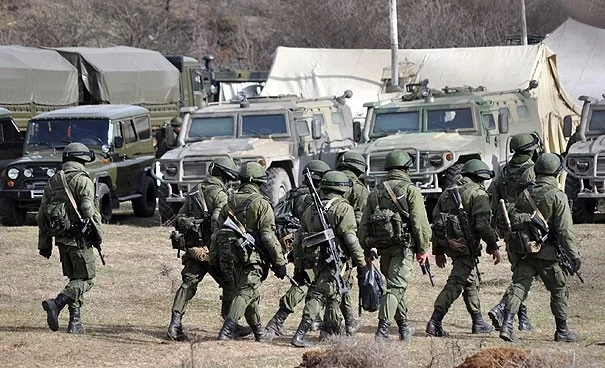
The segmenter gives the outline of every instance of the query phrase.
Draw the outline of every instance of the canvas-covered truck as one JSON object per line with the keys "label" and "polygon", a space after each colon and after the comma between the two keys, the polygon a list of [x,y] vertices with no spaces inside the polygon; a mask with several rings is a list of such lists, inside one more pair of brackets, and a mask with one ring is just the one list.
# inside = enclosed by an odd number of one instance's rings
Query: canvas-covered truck
{"label": "canvas-covered truck", "polygon": [[570,138],[564,162],[564,166],[567,173],[565,185],[565,191],[569,199],[574,223],[593,223],[595,212],[605,212],[605,99],[600,100],[582,95],[579,99],[584,102],[580,123],[572,136],[572,122],[570,118],[565,118],[564,131],[565,136]]}
{"label": "canvas-covered truck", "polygon": [[151,169],[154,159],[149,110],[138,106],[105,104],[107,105],[85,105],[51,111],[38,115],[29,121],[22,157],[9,163],[0,176],[0,217],[4,225],[19,226],[24,224],[28,212],[37,211],[48,179],[61,169],[63,148],[71,142],[79,142],[84,144],[95,152],[96,160],[85,166],[94,182],[103,221],[107,222],[111,220],[113,209],[118,208],[121,202],[131,201],[135,216],[146,217],[153,216],[156,207],[157,187],[151,176]]}
{"label": "canvas-covered truck", "polygon": [[298,185],[303,175],[302,170],[309,160],[321,159],[333,166],[338,155],[353,146],[351,112],[344,100],[352,95],[347,90],[341,97],[303,98],[295,96],[265,97],[247,99],[243,98],[225,104],[213,105],[186,115],[178,139],[182,146],[163,155],[156,165],[156,176],[161,182],[159,194],[159,206],[162,222],[169,221],[181,206],[187,192],[204,178],[213,159],[223,155],[229,155],[239,164],[250,161],[258,162],[267,168],[268,181],[261,189],[274,204],[294,186]]}

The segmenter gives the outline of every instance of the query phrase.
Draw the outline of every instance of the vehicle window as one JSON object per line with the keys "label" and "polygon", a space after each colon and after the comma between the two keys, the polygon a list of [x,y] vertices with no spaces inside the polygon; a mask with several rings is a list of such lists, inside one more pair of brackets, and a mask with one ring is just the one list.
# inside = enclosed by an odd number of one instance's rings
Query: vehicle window
{"label": "vehicle window", "polygon": [[55,148],[61,148],[72,142],[79,142],[89,146],[99,146],[106,145],[108,140],[109,121],[105,119],[57,119],[53,120],[45,120],[33,121],[29,122],[26,145],[31,146],[36,146],[45,145]]}
{"label": "vehicle window", "polygon": [[384,135],[385,134],[401,132],[415,132],[419,131],[419,111],[412,111],[410,112],[399,112],[377,113],[376,116],[372,132],[372,136]]}
{"label": "vehicle window", "polygon": [[122,121],[122,132],[125,144],[132,143],[136,142],[137,139],[132,120]]}
{"label": "vehicle window", "polygon": [[188,133],[188,137],[193,139],[200,138],[210,138],[218,136],[223,136],[230,137],[234,136],[234,116],[228,116],[226,117],[197,117],[193,118]]}
{"label": "vehicle window", "polygon": [[517,114],[521,119],[525,119],[529,118],[529,113],[527,108],[525,104],[522,104],[517,106]]}
{"label": "vehicle window", "polygon": [[474,128],[471,110],[470,108],[462,108],[460,109],[448,109],[432,110],[427,112],[427,131],[442,131],[446,132],[451,130],[462,129],[470,129]]}
{"label": "vehicle window", "polygon": [[342,111],[336,111],[331,113],[331,118],[333,123],[336,124],[344,124],[344,117]]}
{"label": "vehicle window", "polygon": [[485,114],[483,115],[482,116],[482,123],[484,128],[488,130],[492,130],[496,128],[495,120],[493,114]]}
{"label": "vehicle window", "polygon": [[280,135],[284,135],[288,133],[287,128],[285,114],[273,114],[271,115],[250,115],[242,117],[242,136],[257,136]]}
{"label": "vehicle window", "polygon": [[150,117],[146,116],[135,117],[135,125],[136,131],[140,140],[144,140],[152,138],[151,137],[151,131],[149,118]]}
{"label": "vehicle window", "polygon": [[2,119],[0,122],[1,129],[0,130],[0,144],[5,142],[10,143],[17,143],[20,139],[20,135],[13,123],[10,119]]}
{"label": "vehicle window", "polygon": [[600,131],[605,130],[605,110],[598,111],[594,110],[592,112],[588,130],[598,130]]}
{"label": "vehicle window", "polygon": [[196,72],[192,72],[191,74],[192,80],[192,87],[193,91],[198,92],[202,91],[202,79],[201,75]]}
{"label": "vehicle window", "polygon": [[297,134],[302,137],[303,136],[309,136],[310,134],[308,123],[306,120],[298,120],[296,124],[296,126]]}
{"label": "vehicle window", "polygon": [[504,127],[506,127],[506,131],[501,131],[501,133],[506,133],[508,132],[508,128],[510,112],[507,106],[499,109],[499,118],[498,116],[500,123],[500,129],[504,129]]}
{"label": "vehicle window", "polygon": [[313,114],[313,115],[312,119],[314,120],[318,120],[320,121],[322,126],[323,126],[325,121],[323,115],[321,114]]}

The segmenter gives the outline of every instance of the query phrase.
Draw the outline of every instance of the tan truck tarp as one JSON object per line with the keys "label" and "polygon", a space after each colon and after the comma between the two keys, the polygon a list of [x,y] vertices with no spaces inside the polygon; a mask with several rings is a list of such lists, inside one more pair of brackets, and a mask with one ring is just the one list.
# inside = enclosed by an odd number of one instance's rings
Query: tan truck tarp
{"label": "tan truck tarp", "polygon": [[122,46],[107,48],[96,48],[76,47],[54,48],[80,70],[82,77],[80,81],[81,87],[80,93],[84,95],[86,90],[92,97],[93,102],[120,104],[153,104],[174,103],[179,101],[179,71],[161,54],[154,51]]}
{"label": "tan truck tarp", "polygon": [[78,102],[78,74],[76,69],[56,51],[20,46],[0,46],[0,104],[9,105],[27,104],[50,105],[70,105]]}

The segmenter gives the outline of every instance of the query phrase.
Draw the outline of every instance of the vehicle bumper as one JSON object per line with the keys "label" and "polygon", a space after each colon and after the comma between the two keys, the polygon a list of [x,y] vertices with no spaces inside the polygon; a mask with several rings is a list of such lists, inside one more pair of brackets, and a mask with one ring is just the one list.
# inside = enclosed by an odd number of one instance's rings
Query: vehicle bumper
{"label": "vehicle bumper", "polygon": [[44,190],[10,190],[4,189],[0,191],[0,198],[4,198],[19,201],[35,201],[40,202],[43,196]]}

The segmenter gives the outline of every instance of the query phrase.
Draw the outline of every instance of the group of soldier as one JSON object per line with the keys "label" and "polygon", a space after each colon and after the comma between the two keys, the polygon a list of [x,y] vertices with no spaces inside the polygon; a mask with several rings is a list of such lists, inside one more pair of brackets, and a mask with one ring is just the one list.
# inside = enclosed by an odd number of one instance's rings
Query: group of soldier
{"label": "group of soldier", "polygon": [[[400,340],[408,341],[416,331],[409,320],[405,294],[416,262],[426,267],[431,249],[438,267],[446,267],[447,256],[452,260],[452,270],[434,305],[425,333],[436,337],[447,336],[441,323],[452,304],[461,294],[472,321],[471,333],[490,333],[496,328],[504,341],[515,341],[513,327],[514,315],[519,316],[519,330],[532,330],[524,303],[534,278],[539,276],[551,294],[551,309],[556,321],[555,341],[576,341],[578,336],[567,327],[568,273],[558,262],[555,240],[567,252],[578,272],[580,260],[571,228],[571,215],[566,196],[558,187],[557,177],[562,168],[560,156],[549,153],[539,154],[539,139],[532,134],[519,134],[512,138],[510,145],[513,156],[497,177],[482,160],[472,159],[463,164],[458,181],[444,190],[434,208],[430,226],[423,196],[408,174],[415,160],[408,152],[395,150],[387,155],[384,168],[387,177],[370,192],[359,179],[366,169],[366,159],[356,151],[341,154],[334,171],[323,161],[315,160],[307,163],[302,186],[291,190],[282,201],[289,204],[288,210],[297,221],[289,232],[277,231],[274,209],[260,189],[267,180],[265,167],[255,162],[245,162],[238,170],[232,158],[221,157],[214,160],[205,179],[190,191],[175,221],[177,248],[184,250],[182,280],[174,299],[167,337],[179,341],[189,339],[181,324],[187,306],[205,275],[210,274],[222,289],[221,317],[225,320],[218,334],[218,340],[228,340],[253,334],[256,341],[270,341],[276,335],[285,335],[284,322],[304,300],[302,318],[290,343],[298,348],[311,346],[305,335],[311,330],[320,328],[320,340],[343,334],[354,335],[361,325],[351,298],[356,268],[373,269],[375,253],[379,257],[380,271],[386,280],[386,290],[381,297],[375,339],[388,340],[390,323],[395,319]],[[71,281],[57,297],[43,302],[50,328],[57,331],[59,311],[68,304],[70,313],[69,332],[83,332],[79,311],[84,293],[92,287],[94,275],[94,255],[89,245],[68,237],[56,237],[64,272]],[[496,265],[501,261],[498,238],[504,238],[512,271],[512,282],[497,305],[489,311],[492,326],[483,320],[479,299],[480,274],[477,265],[482,240]],[[99,219],[91,181],[85,174],[82,147],[75,149],[82,154],[70,154],[70,144],[64,154],[64,171],[84,218]],[[512,232],[507,210],[540,214],[553,236],[542,238],[539,249],[525,252],[508,246],[523,229]],[[270,269],[280,279],[289,278],[292,285],[280,300],[278,310],[265,327],[261,322],[259,310],[260,288]],[[38,217],[41,225],[47,205],[62,189],[57,175],[49,181]],[[40,255],[50,257],[49,236],[41,226]],[[79,219],[71,207],[65,207],[72,222]],[[294,262],[294,276],[287,275],[287,262]],[[236,191],[228,190],[229,183],[240,180]],[[487,190],[483,181],[491,179],[493,184]],[[466,215],[467,223],[460,219],[460,214]],[[246,325],[239,323],[244,316]]]}

